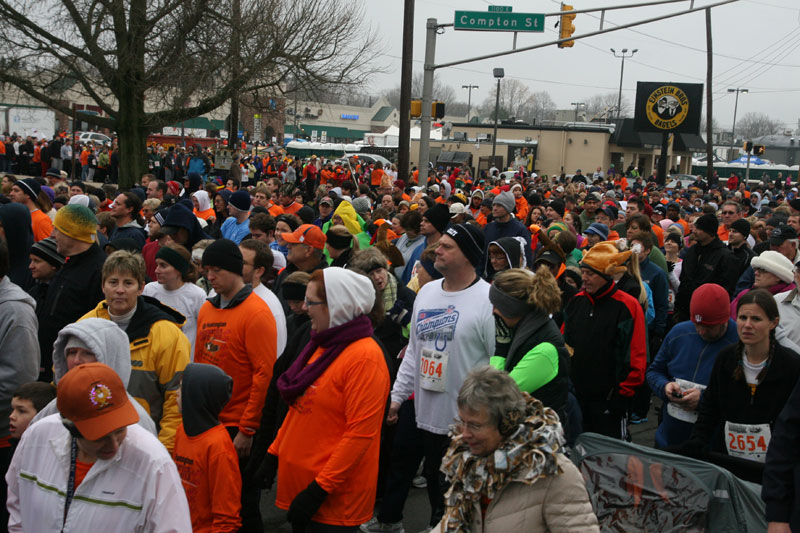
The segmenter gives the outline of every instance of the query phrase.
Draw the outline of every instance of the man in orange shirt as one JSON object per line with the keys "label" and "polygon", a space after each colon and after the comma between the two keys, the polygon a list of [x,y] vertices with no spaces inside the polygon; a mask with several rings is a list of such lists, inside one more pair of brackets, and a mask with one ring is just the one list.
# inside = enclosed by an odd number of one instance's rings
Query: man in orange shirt
{"label": "man in orange shirt", "polygon": [[27,178],[17,181],[12,187],[9,196],[13,202],[24,204],[31,211],[31,221],[34,240],[37,242],[50,236],[53,229],[53,225],[51,220],[47,214],[42,212],[39,197],[41,193],[41,187],[38,181],[33,178]]}
{"label": "man in orange shirt", "polygon": [[295,184],[287,183],[281,186],[279,190],[279,195],[280,207],[283,209],[283,213],[290,214],[296,214],[304,205],[295,202]]}
{"label": "man in orange shirt", "polygon": [[[202,261],[207,279],[217,294],[204,303],[198,314],[194,362],[216,365],[234,379],[231,399],[220,412],[219,419],[228,430],[239,458],[240,472],[248,462],[254,434],[260,423],[262,410],[276,357],[277,341],[276,322],[266,303],[243,280],[243,257],[238,246],[231,240],[219,239],[208,246],[203,254]],[[259,489],[245,482],[242,487],[242,521],[245,531],[261,531],[263,527],[260,512]]]}

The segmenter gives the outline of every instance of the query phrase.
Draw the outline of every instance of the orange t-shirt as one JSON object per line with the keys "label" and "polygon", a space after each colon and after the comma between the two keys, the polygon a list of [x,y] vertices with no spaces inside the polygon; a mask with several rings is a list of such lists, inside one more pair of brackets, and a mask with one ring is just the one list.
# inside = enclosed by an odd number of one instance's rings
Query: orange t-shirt
{"label": "orange t-shirt", "polygon": [[39,209],[31,212],[31,220],[34,239],[37,242],[46,238],[52,234],[53,228],[52,221],[46,213],[44,213]]}
{"label": "orange t-shirt", "polygon": [[267,209],[270,215],[274,217],[276,217],[281,214],[285,212],[283,208],[276,204],[274,204]]}
{"label": "orange t-shirt", "polygon": [[[325,524],[341,526],[357,526],[369,520],[373,513],[377,482],[380,435],[386,400],[389,392],[389,374],[381,349],[372,338],[363,338],[347,346],[316,381],[294,403],[268,452],[279,457],[278,479],[276,505],[286,510],[297,495],[315,480],[328,495],[313,520]],[[313,363],[324,350],[319,347],[308,362]]]}
{"label": "orange t-shirt", "polygon": [[246,435],[253,435],[260,424],[262,410],[276,357],[277,345],[277,332],[274,316],[259,295],[251,293],[245,300],[232,308],[220,309],[206,300],[198,313],[194,363],[212,364],[219,367],[233,379],[233,388],[230,400],[219,415],[220,421],[226,426],[236,426]]}
{"label": "orange t-shirt", "polygon": [[240,512],[241,508],[241,479],[237,454],[228,432],[224,426],[220,424],[194,437],[188,437],[182,423],[176,431],[174,448],[172,454],[180,476],[189,505],[193,533],[232,532],[238,531],[241,526]]}
{"label": "orange t-shirt", "polygon": [[376,187],[380,186],[384,173],[383,169],[374,169],[371,174],[371,185]]}
{"label": "orange t-shirt", "polygon": [[80,461],[76,460],[75,470],[74,489],[77,489],[82,482],[85,478],[94,463],[87,463]]}
{"label": "orange t-shirt", "polygon": [[193,210],[194,215],[197,217],[207,221],[208,219],[212,217],[216,217],[216,214],[213,208],[210,208],[204,211],[199,211],[196,209]]}
{"label": "orange t-shirt", "polygon": [[[303,205],[296,202],[294,202],[288,206],[280,206],[282,210],[282,213],[289,214],[296,214],[296,212],[300,210],[303,206]],[[272,216],[276,216],[278,215],[274,215]]]}

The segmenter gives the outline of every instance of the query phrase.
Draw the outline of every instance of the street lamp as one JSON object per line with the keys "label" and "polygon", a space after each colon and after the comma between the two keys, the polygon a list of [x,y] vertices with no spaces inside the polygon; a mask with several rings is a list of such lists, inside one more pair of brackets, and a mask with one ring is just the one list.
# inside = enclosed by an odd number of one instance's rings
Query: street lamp
{"label": "street lamp", "polygon": [[496,142],[498,124],[499,108],[500,81],[504,76],[504,68],[493,68],[493,76],[497,79],[496,102],[495,110],[494,131],[492,139],[492,159],[491,164],[495,167]]}
{"label": "street lamp", "polygon": [[468,101],[467,122],[469,123],[470,119],[471,101],[471,93],[472,89],[477,89],[480,87],[479,86],[469,84],[471,85],[462,85],[463,90],[464,89],[468,89]]}
{"label": "street lamp", "polygon": [[583,102],[572,102],[569,104],[575,106],[575,122],[578,122],[578,112],[580,107],[585,107],[586,104]]}
{"label": "street lamp", "polygon": [[625,59],[632,57],[639,49],[633,49],[630,54],[631,55],[627,55],[628,49],[626,48],[622,49],[620,55],[617,54],[614,48],[610,49],[614,56],[622,59],[621,66],[620,79],[617,110],[616,118],[619,119],[621,115],[621,96],[623,83],[624,67]]}
{"label": "street lamp", "polygon": [[736,119],[738,107],[738,97],[740,93],[749,93],[748,89],[740,88],[728,88],[727,91],[729,93],[736,93],[734,114],[733,121],[732,132],[731,149],[732,151],[735,141],[735,131]]}

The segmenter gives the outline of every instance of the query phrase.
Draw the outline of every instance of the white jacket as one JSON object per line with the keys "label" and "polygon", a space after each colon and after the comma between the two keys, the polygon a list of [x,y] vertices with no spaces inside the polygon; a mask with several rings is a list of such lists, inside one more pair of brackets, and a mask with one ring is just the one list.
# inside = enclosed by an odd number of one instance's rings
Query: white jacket
{"label": "white jacket", "polygon": [[9,532],[42,533],[54,532],[79,533],[98,531],[105,533],[190,533],[192,529],[188,505],[178,472],[168,452],[156,437],[137,425],[131,425],[117,455],[111,460],[97,459],[76,491],[62,530],[64,505],[70,465],[71,437],[56,413],[29,427],[24,434],[6,475],[8,490]]}

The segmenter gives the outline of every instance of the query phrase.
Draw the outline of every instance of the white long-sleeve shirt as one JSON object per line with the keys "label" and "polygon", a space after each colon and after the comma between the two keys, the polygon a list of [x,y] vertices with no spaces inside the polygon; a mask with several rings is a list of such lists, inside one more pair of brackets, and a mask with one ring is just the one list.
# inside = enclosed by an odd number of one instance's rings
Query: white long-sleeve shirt
{"label": "white long-sleeve shirt", "polygon": [[415,301],[408,346],[391,393],[392,402],[403,402],[414,393],[417,427],[438,434],[448,434],[449,427],[457,413],[457,396],[466,376],[473,368],[488,364],[495,345],[495,330],[492,306],[489,300],[489,284],[482,280],[461,291],[449,292],[442,289],[443,279],[427,284],[421,289]]}
{"label": "white long-sleeve shirt", "polygon": [[189,508],[181,481],[172,458],[156,437],[137,425],[128,426],[126,436],[116,456],[109,460],[98,459],[77,488],[66,520],[63,524],[64,501],[70,465],[71,436],[61,422],[60,415],[54,414],[32,425],[27,429],[14,455],[6,477],[8,489],[9,532],[39,533],[44,532],[85,533],[93,530],[108,533],[130,533],[137,532],[160,533],[188,532],[192,530]]}

